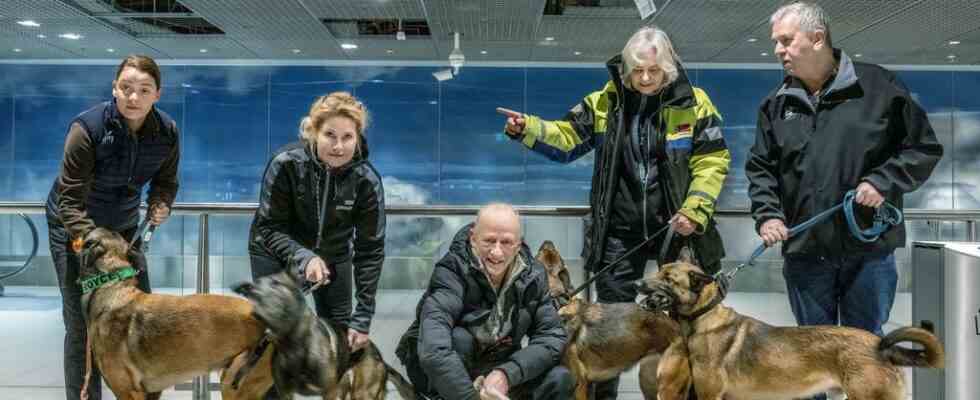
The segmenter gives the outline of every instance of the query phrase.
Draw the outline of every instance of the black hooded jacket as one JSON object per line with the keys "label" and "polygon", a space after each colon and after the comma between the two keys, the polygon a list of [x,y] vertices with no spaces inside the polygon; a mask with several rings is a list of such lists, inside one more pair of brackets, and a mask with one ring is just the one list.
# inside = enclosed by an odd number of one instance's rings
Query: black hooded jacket
{"label": "black hooded jacket", "polygon": [[319,161],[308,144],[303,141],[291,143],[276,151],[265,170],[259,203],[250,231],[249,253],[274,257],[293,272],[300,273],[312,258],[319,255],[330,268],[352,260],[355,274],[357,306],[351,318],[350,327],[364,333],[369,332],[375,306],[375,295],[385,255],[384,249],[386,224],[383,186],[380,176],[368,160],[367,144],[362,136],[362,152],[344,167],[329,168]]}
{"label": "black hooded jacket", "polygon": [[[467,370],[452,346],[452,331],[454,327],[468,328],[482,324],[488,317],[497,301],[497,294],[472,253],[469,239],[472,223],[458,231],[447,254],[435,265],[428,288],[419,302],[416,319],[399,342],[397,353],[403,363],[420,366],[443,398],[464,400],[479,399]],[[505,360],[495,367],[505,373],[512,388],[534,378],[558,365],[567,337],[549,293],[547,278],[543,265],[533,258],[527,245],[523,243],[518,255],[528,266],[520,271],[510,290],[504,292],[514,297],[515,309],[509,314],[511,319],[510,345],[499,351]],[[524,336],[528,338],[528,346],[520,348]]]}

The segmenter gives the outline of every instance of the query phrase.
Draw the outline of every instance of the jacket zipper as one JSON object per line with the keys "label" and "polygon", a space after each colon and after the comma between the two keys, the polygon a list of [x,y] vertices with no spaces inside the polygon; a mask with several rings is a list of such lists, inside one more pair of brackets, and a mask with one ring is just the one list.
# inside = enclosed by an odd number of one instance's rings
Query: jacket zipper
{"label": "jacket zipper", "polygon": [[641,194],[642,198],[642,222],[644,239],[648,238],[647,213],[647,198],[646,187],[648,183],[648,159],[649,141],[641,128],[641,119],[647,99],[647,95],[641,95],[641,102],[633,121],[633,127],[638,137],[640,144],[642,176],[643,185],[641,186],[643,191]]}
{"label": "jacket zipper", "polygon": [[318,188],[316,192],[321,197],[317,208],[317,221],[318,221],[316,229],[317,233],[314,249],[319,249],[321,245],[327,206],[330,197],[332,180],[328,171],[324,171],[318,164],[318,174],[323,174],[322,178],[318,175],[317,180],[318,186],[322,183],[322,188]]}

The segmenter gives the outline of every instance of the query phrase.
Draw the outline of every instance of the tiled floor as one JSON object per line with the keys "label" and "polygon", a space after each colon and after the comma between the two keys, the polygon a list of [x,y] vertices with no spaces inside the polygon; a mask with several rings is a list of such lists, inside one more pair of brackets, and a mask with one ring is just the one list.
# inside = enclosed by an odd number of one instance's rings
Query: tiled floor
{"label": "tiled floor", "polygon": [[[0,400],[35,400],[64,399],[62,363],[63,329],[59,294],[56,288],[16,287],[7,287],[6,297],[0,297]],[[390,363],[401,371],[401,366],[393,354],[398,339],[410,323],[420,291],[383,290],[379,292],[376,316],[373,325],[372,337]],[[784,294],[776,293],[732,293],[725,303],[742,313],[760,319],[774,325],[793,325],[794,321]],[[905,293],[899,293],[892,314],[892,321],[886,329],[909,324],[911,320],[911,297]],[[624,374],[621,384],[621,400],[641,399],[635,369]],[[163,399],[191,399],[190,391],[166,391]],[[114,399],[106,389],[106,399]],[[397,394],[390,394],[389,398],[398,399]],[[214,392],[212,398],[217,399],[221,396]],[[165,288],[157,292],[169,292]],[[911,385],[910,373],[907,381]]]}

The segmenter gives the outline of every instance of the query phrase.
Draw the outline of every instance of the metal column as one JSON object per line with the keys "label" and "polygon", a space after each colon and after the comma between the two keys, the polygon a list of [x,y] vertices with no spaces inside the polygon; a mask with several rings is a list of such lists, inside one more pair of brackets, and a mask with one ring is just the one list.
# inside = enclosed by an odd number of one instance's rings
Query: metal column
{"label": "metal column", "polygon": [[[200,294],[204,294],[209,292],[209,228],[208,224],[209,220],[209,215],[205,213],[200,214],[199,229],[198,263],[197,270],[196,292]],[[210,400],[210,389],[209,374],[194,378],[192,386],[192,398],[195,400]]]}

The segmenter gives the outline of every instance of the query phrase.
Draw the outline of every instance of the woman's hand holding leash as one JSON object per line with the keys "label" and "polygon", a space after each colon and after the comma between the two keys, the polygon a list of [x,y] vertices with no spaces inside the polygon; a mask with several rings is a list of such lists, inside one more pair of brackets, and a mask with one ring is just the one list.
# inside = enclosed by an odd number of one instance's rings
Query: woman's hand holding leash
{"label": "woman's hand holding leash", "polygon": [[305,277],[307,281],[316,283],[319,286],[330,282],[330,272],[322,258],[318,257],[315,257],[310,260],[305,269]]}

